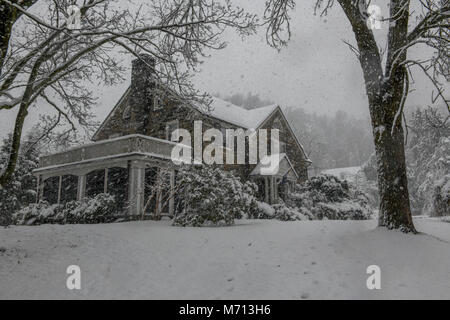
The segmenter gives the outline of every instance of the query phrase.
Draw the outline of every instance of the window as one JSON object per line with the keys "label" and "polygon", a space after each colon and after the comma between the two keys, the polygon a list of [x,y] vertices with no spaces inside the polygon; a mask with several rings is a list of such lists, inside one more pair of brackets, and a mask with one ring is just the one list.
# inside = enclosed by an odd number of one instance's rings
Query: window
{"label": "window", "polygon": [[153,102],[154,102],[153,105],[153,109],[154,111],[161,110],[163,108],[163,104],[161,99],[158,95],[154,95]]}
{"label": "window", "polygon": [[167,140],[171,140],[173,132],[174,131],[179,128],[179,121],[177,120],[172,120],[174,121],[167,122],[166,125],[166,138]]}

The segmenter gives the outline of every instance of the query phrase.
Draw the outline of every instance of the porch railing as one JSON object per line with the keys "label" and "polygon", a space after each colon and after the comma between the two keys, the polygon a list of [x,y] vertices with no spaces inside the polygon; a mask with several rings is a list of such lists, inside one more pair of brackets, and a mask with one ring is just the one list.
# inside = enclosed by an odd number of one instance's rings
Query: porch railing
{"label": "porch railing", "polygon": [[144,153],[155,157],[170,160],[172,149],[176,143],[169,141],[138,134],[134,134],[106,140],[103,140],[73,148],[65,151],[43,156],[40,157],[40,168],[55,166],[64,164],[73,163],[101,158],[105,158],[134,153]]}

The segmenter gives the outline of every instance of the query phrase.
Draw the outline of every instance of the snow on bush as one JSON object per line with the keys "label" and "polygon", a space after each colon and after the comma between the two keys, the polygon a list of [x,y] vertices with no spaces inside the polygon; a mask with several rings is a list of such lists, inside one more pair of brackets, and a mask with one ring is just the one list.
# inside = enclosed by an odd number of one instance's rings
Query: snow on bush
{"label": "snow on bush", "polygon": [[115,197],[111,195],[102,193],[92,198],[80,202],[76,201],[67,202],[63,211],[65,219],[65,222],[70,224],[83,223],[87,224],[113,222],[117,219]]}
{"label": "snow on bush", "polygon": [[254,215],[249,217],[249,218],[260,219],[270,219],[274,218],[275,214],[275,210],[271,205],[264,202],[257,201],[258,210],[256,210]]}
{"label": "snow on bush", "polygon": [[88,224],[114,222],[119,218],[116,214],[115,200],[114,196],[107,194],[100,194],[92,198],[86,198],[82,201],[70,201],[63,205],[51,205],[47,202],[43,201],[36,204],[32,204],[20,210],[14,214],[13,219],[15,224],[22,225],[59,224]]}
{"label": "snow on bush", "polygon": [[13,220],[14,224],[21,225],[38,225],[48,223],[53,223],[53,221],[58,219],[56,217],[60,211],[60,206],[56,205],[50,205],[47,201],[42,201],[42,202],[31,204],[23,208],[17,212],[13,216]]}
{"label": "snow on bush", "polygon": [[[32,142],[33,138],[28,135],[22,143],[18,157],[15,170],[11,178],[11,181],[0,187],[0,225],[6,226],[12,222],[12,213],[29,204],[36,201],[36,179],[31,172],[38,167],[38,146]],[[0,147],[0,173],[4,170],[8,161],[9,150],[12,140],[12,136],[10,135],[2,141],[4,142]]]}
{"label": "snow on bush", "polygon": [[406,153],[408,180],[408,188],[410,192],[410,197],[412,210],[419,214],[428,214],[432,216],[438,214],[434,209],[434,203],[435,187],[439,180],[444,176],[450,172],[450,124],[447,120],[446,111],[440,112],[438,108],[433,108],[429,107],[423,111],[419,109],[413,113],[409,126],[413,129]]}
{"label": "snow on bush", "polygon": [[432,203],[433,211],[433,216],[450,216],[450,174],[446,174],[442,179],[436,181],[434,188]]}
{"label": "snow on bush", "polygon": [[317,203],[316,206],[313,210],[315,216],[320,220],[324,219],[333,220],[365,220],[369,219],[371,214],[369,210],[361,205],[357,202],[350,200],[345,200],[342,202],[322,203],[322,202]]}
{"label": "snow on bush", "polygon": [[275,204],[271,205],[263,202],[257,202],[258,209],[257,214],[248,218],[261,219],[274,219],[282,221],[287,221],[310,220],[313,218],[312,214],[305,208],[296,208],[288,207],[285,203]]}
{"label": "snow on bush", "polygon": [[369,204],[368,197],[361,191],[350,186],[348,182],[331,175],[321,175],[314,177],[300,185],[297,185],[294,191],[290,193],[287,199],[288,206],[295,207],[305,216],[314,219],[349,220],[357,220],[370,219],[373,212]]}
{"label": "snow on bush", "polygon": [[420,177],[421,183],[419,184],[417,192],[421,199],[424,199],[423,213],[433,216],[449,215],[448,202],[448,178],[450,170],[450,138],[445,137],[440,139],[438,144],[435,149],[433,154],[430,155],[429,163],[423,171]]}
{"label": "snow on bush", "polygon": [[178,188],[181,200],[181,212],[176,214],[172,223],[177,226],[199,226],[222,225],[230,225],[234,224],[234,219],[256,215],[258,211],[257,203],[255,199],[255,194],[257,190],[257,186],[253,183],[248,181],[244,183],[230,172],[224,171],[217,167],[202,165],[181,168],[178,174]]}
{"label": "snow on bush", "polygon": [[308,220],[310,220],[312,217],[311,213],[305,208],[292,208],[288,207],[283,203],[281,204],[276,204],[272,206],[275,210],[274,216],[276,220],[287,221]]}

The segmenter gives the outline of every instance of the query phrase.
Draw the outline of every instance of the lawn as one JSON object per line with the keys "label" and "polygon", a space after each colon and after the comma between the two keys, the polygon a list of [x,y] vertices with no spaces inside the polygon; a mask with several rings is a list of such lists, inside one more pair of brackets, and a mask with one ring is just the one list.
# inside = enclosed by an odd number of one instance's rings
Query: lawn
{"label": "lawn", "polygon": [[[411,235],[375,228],[376,221],[310,221],[284,222],[268,220],[241,220],[231,227],[201,228],[188,228],[172,227],[169,221],[153,221],[90,225],[69,225],[15,226],[0,230],[0,299],[28,298],[63,299],[101,298],[190,299],[347,299],[450,298],[450,224],[432,219],[416,219],[416,226],[423,234]],[[366,286],[366,270],[369,265],[378,265],[381,269],[381,290],[368,290]],[[69,290],[66,286],[68,265],[78,265],[81,269],[81,290]]]}

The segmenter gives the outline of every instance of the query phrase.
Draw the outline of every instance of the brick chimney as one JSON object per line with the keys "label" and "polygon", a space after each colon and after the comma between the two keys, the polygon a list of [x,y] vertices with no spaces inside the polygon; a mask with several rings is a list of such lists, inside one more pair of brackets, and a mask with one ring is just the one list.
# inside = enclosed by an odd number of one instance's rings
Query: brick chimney
{"label": "brick chimney", "polygon": [[131,88],[129,103],[131,110],[130,126],[133,133],[143,133],[145,127],[152,109],[154,86],[155,59],[151,56],[147,54],[141,54],[138,58],[132,61]]}

